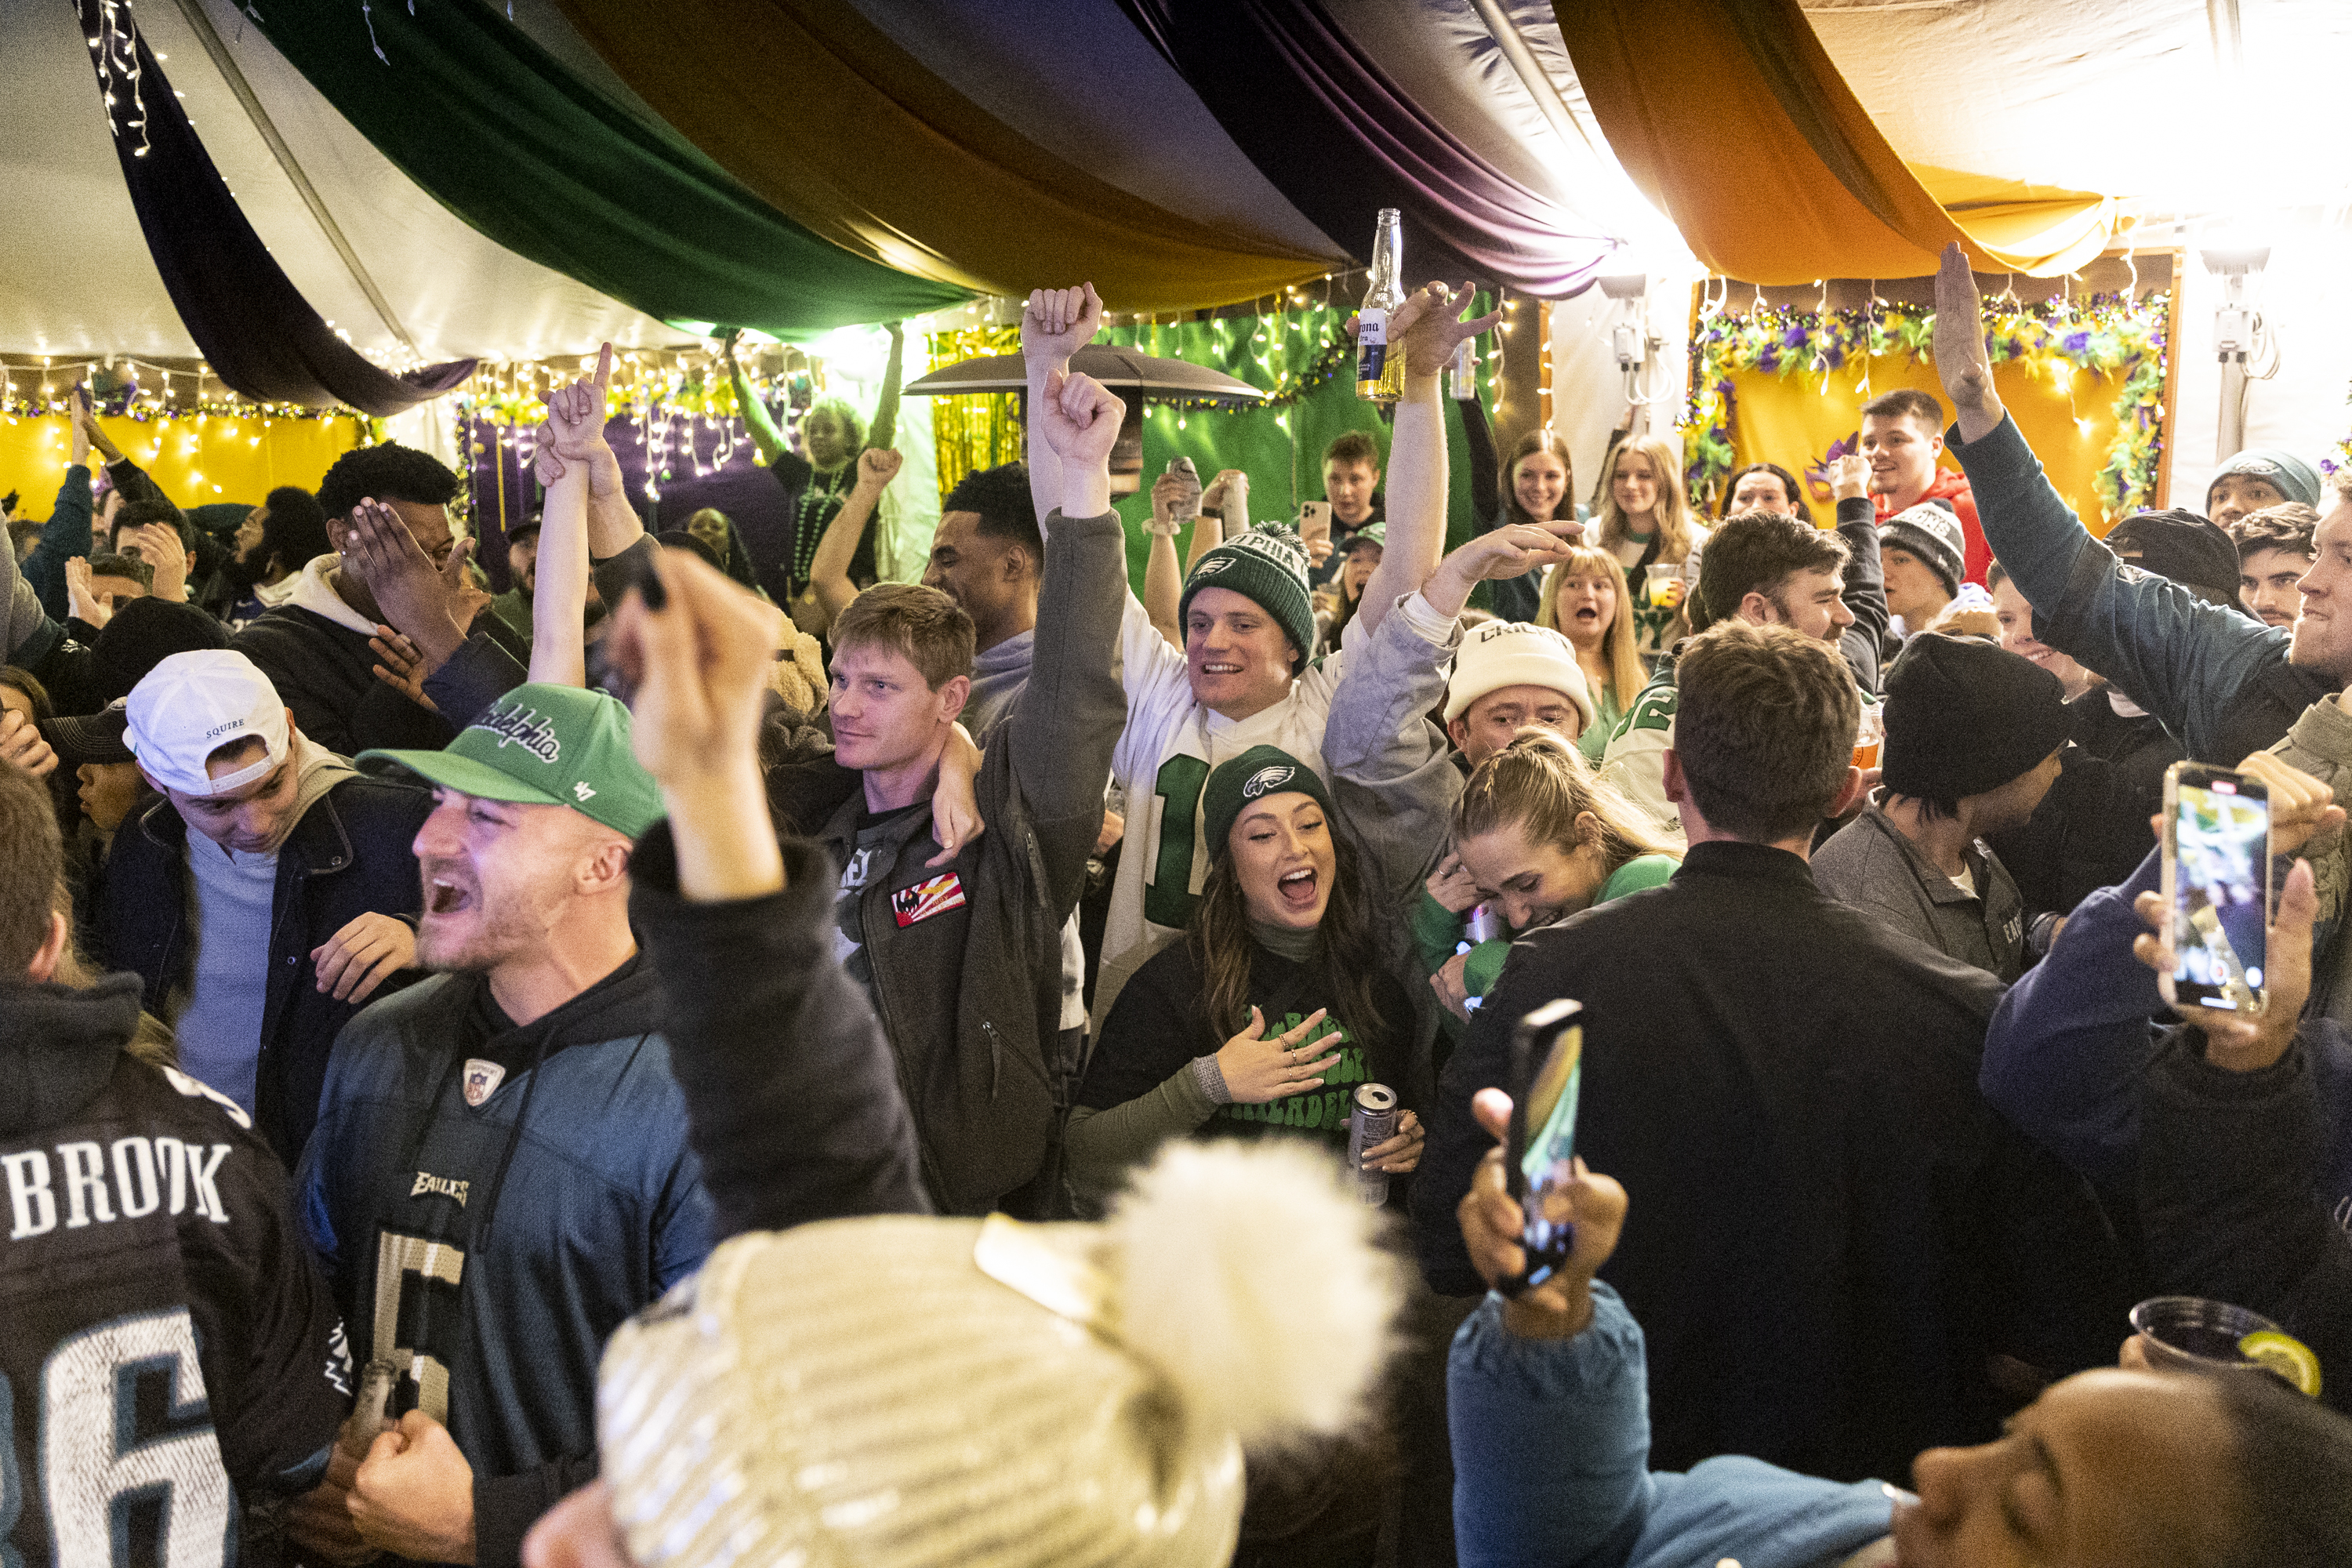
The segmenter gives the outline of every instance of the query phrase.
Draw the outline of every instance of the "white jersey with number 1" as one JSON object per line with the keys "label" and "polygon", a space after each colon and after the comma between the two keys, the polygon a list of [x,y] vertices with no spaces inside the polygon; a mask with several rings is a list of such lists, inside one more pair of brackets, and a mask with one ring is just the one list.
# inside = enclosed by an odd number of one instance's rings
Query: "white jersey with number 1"
{"label": "white jersey with number 1", "polygon": [[1185,653],[1168,643],[1130,593],[1121,632],[1122,678],[1128,700],[1128,721],[1113,759],[1113,775],[1128,800],[1126,831],[1104,935],[1091,1022],[1097,1036],[1127,977],[1185,929],[1212,862],[1201,827],[1202,787],[1214,766],[1258,744],[1279,746],[1329,779],[1322,756],[1323,732],[1342,663],[1337,653],[1304,669],[1284,700],[1239,722],[1213,712],[1192,698]]}

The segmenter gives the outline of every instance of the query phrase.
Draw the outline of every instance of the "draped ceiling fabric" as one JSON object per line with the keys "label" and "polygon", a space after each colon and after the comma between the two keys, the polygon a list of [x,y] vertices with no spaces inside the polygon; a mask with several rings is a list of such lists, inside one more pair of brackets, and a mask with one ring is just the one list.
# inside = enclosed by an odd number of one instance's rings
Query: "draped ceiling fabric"
{"label": "draped ceiling fabric", "polygon": [[[2032,186],[2003,177],[1954,173],[1904,162],[1873,123],[1794,0],[1554,0],[1561,33],[1593,112],[1631,177],[1673,219],[1694,254],[1712,270],[1764,284],[1796,284],[1824,277],[1913,277],[1933,272],[1943,244],[1959,239],[1979,268],[2050,275],[2071,271],[2105,248],[2116,225],[2115,203],[2097,195]],[[1921,89],[1935,90],[1921,59]]]}
{"label": "draped ceiling fabric", "polygon": [[211,160],[126,4],[79,0],[78,10],[122,174],[155,266],[189,334],[223,383],[250,400],[321,406],[340,402],[378,416],[391,416],[457,387],[473,373],[477,362],[468,357],[395,376],[366,360],[335,332],[274,260]]}
{"label": "draped ceiling fabric", "polygon": [[[751,188],[849,252],[921,277],[1013,296],[1053,282],[1091,279],[1114,310],[1154,311],[1246,300],[1321,275],[1346,259],[1332,252],[1245,240],[1150,204],[1013,131],[841,0],[672,0],[655,7],[635,0],[560,0],[563,14],[641,99]],[[716,61],[757,62],[757,68],[712,68]]]}
{"label": "draped ceiling fabric", "polygon": [[1401,209],[1409,279],[1468,278],[1548,298],[1572,297],[1596,279],[1618,242],[1575,213],[1519,183],[1401,89],[1318,0],[1120,0],[1140,29],[1165,53],[1244,152],[1303,214],[1360,257],[1368,254],[1381,207]]}
{"label": "draped ceiling fabric", "polygon": [[427,6],[271,5],[253,25],[388,158],[486,237],[661,320],[699,330],[712,323],[749,326],[782,338],[806,338],[841,326],[918,314],[965,299],[962,289],[903,274],[838,248],[777,212],[679,136],[652,124],[597,89],[479,0],[437,0]]}

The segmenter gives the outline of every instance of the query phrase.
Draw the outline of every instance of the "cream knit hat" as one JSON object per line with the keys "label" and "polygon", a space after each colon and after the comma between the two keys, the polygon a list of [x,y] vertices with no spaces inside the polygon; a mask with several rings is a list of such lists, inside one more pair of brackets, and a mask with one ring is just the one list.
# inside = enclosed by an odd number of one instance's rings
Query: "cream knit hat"
{"label": "cream knit hat", "polygon": [[1486,694],[1512,686],[1531,685],[1556,690],[1570,699],[1581,711],[1583,725],[1588,728],[1595,721],[1595,707],[1572,646],[1556,630],[1523,622],[1486,621],[1468,629],[1456,655],[1444,712],[1448,724]]}
{"label": "cream knit hat", "polygon": [[614,1335],[599,1374],[599,1442],[616,1521],[635,1561],[648,1568],[790,1563],[807,1568],[1004,1568],[1033,1563],[1216,1568],[1231,1558],[1244,1497],[1243,1453],[1352,1427],[1387,1351],[1398,1289],[1391,1264],[1371,1244],[1373,1220],[1328,1154],[1301,1146],[1223,1142],[1171,1144],[1106,1224],[1047,1226],[891,1215],[735,1237],[715,1251],[699,1275]]}

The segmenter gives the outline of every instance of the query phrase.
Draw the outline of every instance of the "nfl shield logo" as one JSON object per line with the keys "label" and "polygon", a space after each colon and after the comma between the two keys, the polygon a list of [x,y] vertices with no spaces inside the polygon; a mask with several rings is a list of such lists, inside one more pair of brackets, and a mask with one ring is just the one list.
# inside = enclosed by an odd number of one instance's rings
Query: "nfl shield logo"
{"label": "nfl shield logo", "polygon": [[497,1089],[505,1076],[506,1068],[499,1063],[480,1058],[469,1058],[465,1064],[462,1081],[464,1098],[469,1107],[479,1108]]}

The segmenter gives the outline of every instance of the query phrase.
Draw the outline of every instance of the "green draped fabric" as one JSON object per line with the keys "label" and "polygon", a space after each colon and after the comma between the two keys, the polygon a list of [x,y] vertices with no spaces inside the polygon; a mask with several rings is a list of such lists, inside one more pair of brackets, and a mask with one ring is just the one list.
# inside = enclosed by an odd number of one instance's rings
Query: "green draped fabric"
{"label": "green draped fabric", "polygon": [[[1130,582],[1140,591],[1150,542],[1142,526],[1150,515],[1150,487],[1174,456],[1189,457],[1205,485],[1221,468],[1239,468],[1249,476],[1252,521],[1295,521],[1300,501],[1324,499],[1321,456],[1332,439],[1349,429],[1371,432],[1383,456],[1383,488],[1391,432],[1370,404],[1356,397],[1351,355],[1331,379],[1286,405],[1182,410],[1173,405],[1148,404],[1143,426],[1143,487],[1116,505],[1128,525]],[[1110,328],[1103,341],[1207,366],[1271,391],[1279,385],[1278,371],[1298,372],[1311,363],[1349,312],[1312,310],[1286,316],[1283,351],[1254,338],[1263,317]],[[1449,399],[1446,425],[1449,459],[1448,549],[1467,542],[1475,525],[1462,418]],[[1492,405],[1491,362],[1481,359],[1480,386],[1486,404]],[[1175,537],[1181,559],[1191,548],[1190,527]],[[1491,299],[1481,292],[1473,310],[1491,309]]]}
{"label": "green draped fabric", "polygon": [[252,21],[288,59],[381,153],[464,221],[504,247],[659,319],[693,329],[714,323],[750,326],[780,337],[806,338],[837,327],[914,315],[969,298],[961,289],[902,274],[842,250],[785,217],[667,128],[654,126],[574,74],[481,0],[436,0],[417,7],[329,4],[265,5]]}

